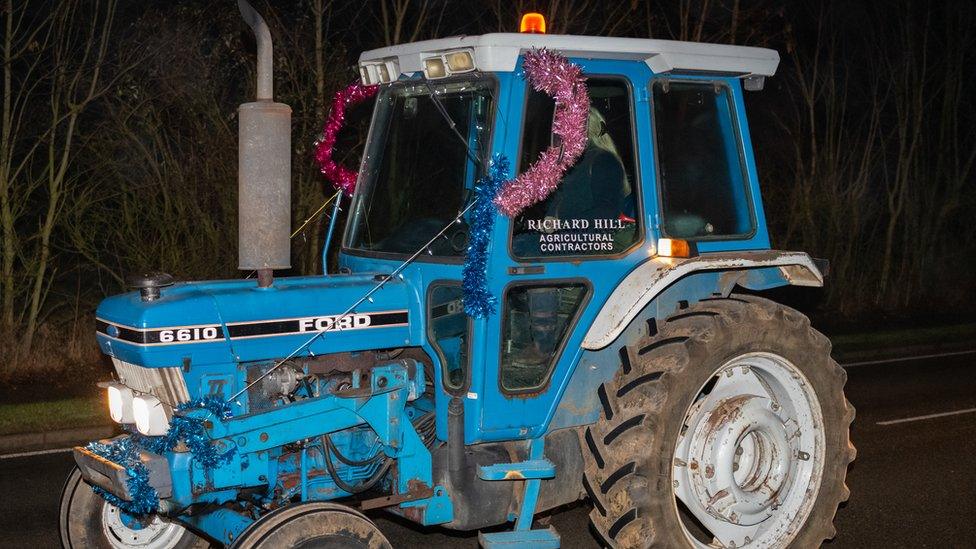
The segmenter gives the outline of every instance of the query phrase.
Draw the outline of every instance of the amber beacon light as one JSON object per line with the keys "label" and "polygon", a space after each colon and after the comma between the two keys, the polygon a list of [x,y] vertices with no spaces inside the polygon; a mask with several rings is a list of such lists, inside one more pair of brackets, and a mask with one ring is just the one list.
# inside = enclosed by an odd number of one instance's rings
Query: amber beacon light
{"label": "amber beacon light", "polygon": [[535,12],[523,14],[520,24],[520,33],[546,34],[546,22],[543,15]]}

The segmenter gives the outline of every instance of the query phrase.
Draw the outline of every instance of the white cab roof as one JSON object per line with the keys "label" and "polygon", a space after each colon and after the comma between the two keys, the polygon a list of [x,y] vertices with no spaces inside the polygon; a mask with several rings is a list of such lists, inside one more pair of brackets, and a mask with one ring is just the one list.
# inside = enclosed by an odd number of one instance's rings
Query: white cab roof
{"label": "white cab roof", "polygon": [[514,71],[519,54],[537,48],[546,48],[571,57],[631,60],[644,60],[654,73],[665,73],[673,71],[701,71],[731,73],[743,76],[773,76],[779,61],[779,54],[774,50],[762,48],[650,39],[597,37],[589,36],[509,33],[496,33],[474,36],[459,36],[411,43],[366,51],[361,54],[359,62],[397,59],[402,75],[423,70],[423,59],[437,53],[469,47],[474,53],[476,67],[480,70],[505,72]]}

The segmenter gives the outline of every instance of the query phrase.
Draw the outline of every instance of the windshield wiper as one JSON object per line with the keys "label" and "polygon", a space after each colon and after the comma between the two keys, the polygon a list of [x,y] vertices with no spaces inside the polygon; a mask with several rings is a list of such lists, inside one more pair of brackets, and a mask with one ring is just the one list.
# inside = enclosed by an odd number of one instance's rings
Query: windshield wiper
{"label": "windshield wiper", "polygon": [[469,143],[459,132],[455,123],[434,90],[429,81],[425,79],[424,82],[429,92],[429,96],[438,111],[448,124],[449,127],[464,146],[467,156],[481,168],[484,168],[482,160],[472,151]]}

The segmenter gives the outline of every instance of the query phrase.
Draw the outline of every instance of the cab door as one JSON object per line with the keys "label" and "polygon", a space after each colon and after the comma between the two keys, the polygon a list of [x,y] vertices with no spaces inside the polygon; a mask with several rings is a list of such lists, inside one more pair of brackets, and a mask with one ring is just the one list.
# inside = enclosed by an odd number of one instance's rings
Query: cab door
{"label": "cab door", "polygon": [[[498,311],[485,321],[487,329],[484,345],[485,365],[480,420],[481,438],[487,440],[538,436],[542,434],[581,355],[580,345],[589,326],[614,286],[638,263],[648,257],[649,229],[657,203],[649,204],[641,187],[654,188],[651,151],[639,148],[637,143],[651,143],[647,124],[637,124],[637,120],[649,120],[646,84],[652,73],[641,63],[601,60],[573,60],[583,66],[591,99],[587,149],[566,174],[557,189],[545,200],[495,225],[490,272],[493,293],[499,297]],[[552,99],[523,85],[513,87],[508,112],[510,120],[522,120],[517,133],[506,135],[504,151],[518,173],[523,171],[552,143],[551,128],[554,105]]]}

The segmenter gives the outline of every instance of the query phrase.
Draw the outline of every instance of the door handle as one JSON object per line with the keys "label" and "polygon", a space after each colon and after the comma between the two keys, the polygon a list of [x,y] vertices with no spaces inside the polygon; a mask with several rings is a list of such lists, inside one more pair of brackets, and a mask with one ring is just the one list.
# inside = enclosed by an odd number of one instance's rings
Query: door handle
{"label": "door handle", "polygon": [[545,265],[529,265],[527,266],[514,266],[508,268],[508,275],[528,275],[545,274]]}

